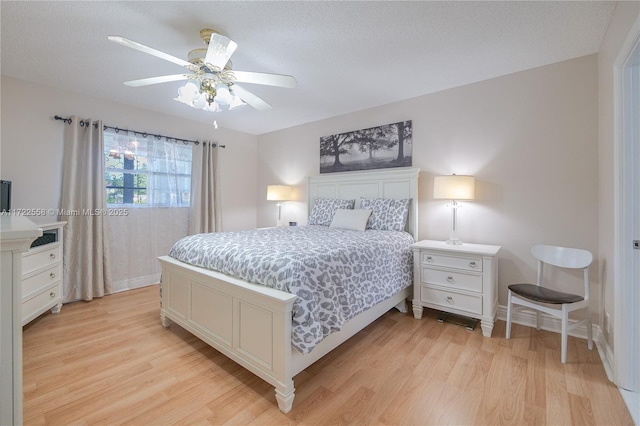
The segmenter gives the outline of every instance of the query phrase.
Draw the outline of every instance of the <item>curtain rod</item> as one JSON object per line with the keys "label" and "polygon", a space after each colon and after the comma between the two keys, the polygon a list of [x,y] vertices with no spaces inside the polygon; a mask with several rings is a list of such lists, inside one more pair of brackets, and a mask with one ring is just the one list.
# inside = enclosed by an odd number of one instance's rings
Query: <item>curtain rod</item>
{"label": "curtain rod", "polygon": [[[192,143],[196,145],[200,145],[200,142],[196,140],[191,140],[172,137],[159,134],[155,134],[133,130],[123,129],[116,127],[106,125],[102,125],[104,130],[111,129],[118,133],[122,131],[139,135],[145,138],[148,136],[152,136],[158,139],[164,138],[168,141],[173,140],[176,142],[181,142],[185,144]],[[62,121],[66,124],[71,124],[73,120],[69,117],[62,117],[55,114],[54,119]],[[214,148],[218,147],[223,148],[227,147],[224,145],[220,145],[214,142],[210,142]],[[81,127],[88,126],[90,121],[82,121],[81,119],[80,123]]]}

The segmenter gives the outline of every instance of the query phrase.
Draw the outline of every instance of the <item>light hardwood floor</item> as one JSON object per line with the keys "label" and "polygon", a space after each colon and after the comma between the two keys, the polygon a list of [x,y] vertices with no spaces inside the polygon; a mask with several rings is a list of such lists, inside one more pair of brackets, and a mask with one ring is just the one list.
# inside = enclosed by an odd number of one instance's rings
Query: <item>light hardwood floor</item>
{"label": "light hardwood floor", "polygon": [[458,325],[437,323],[433,311],[426,310],[422,321],[394,309],[296,377],[296,397],[292,411],[286,415],[278,411],[272,387],[175,325],[166,330],[160,325],[158,287],[153,286],[93,300],[65,305],[59,315],[46,314],[24,328],[24,425],[106,424],[110,425],[217,424],[484,424],[625,425],[634,424],[618,391],[607,379],[596,350],[589,352],[585,341],[569,337],[568,364],[560,364],[560,335],[515,325],[511,341],[504,340],[504,322],[498,321],[491,338],[483,338],[479,326],[473,333]]}

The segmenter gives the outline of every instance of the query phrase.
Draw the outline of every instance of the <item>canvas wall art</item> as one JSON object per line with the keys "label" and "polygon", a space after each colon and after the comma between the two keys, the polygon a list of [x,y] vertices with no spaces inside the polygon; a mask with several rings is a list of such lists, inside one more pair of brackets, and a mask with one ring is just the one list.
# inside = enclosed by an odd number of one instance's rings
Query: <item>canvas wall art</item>
{"label": "canvas wall art", "polygon": [[344,172],[351,171],[412,166],[412,122],[409,120],[355,131],[320,137],[320,173]]}

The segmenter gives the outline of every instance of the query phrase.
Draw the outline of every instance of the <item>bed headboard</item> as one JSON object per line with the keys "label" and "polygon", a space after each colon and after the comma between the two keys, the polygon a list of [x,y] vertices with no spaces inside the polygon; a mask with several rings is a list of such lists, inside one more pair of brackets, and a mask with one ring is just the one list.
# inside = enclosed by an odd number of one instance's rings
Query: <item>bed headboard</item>
{"label": "bed headboard", "polygon": [[405,230],[411,234],[417,242],[418,235],[418,184],[419,168],[399,168],[374,171],[339,173],[327,174],[308,178],[307,198],[308,210],[310,214],[315,198],[356,199],[355,208],[359,208],[360,198],[374,198],[411,199],[407,222]]}

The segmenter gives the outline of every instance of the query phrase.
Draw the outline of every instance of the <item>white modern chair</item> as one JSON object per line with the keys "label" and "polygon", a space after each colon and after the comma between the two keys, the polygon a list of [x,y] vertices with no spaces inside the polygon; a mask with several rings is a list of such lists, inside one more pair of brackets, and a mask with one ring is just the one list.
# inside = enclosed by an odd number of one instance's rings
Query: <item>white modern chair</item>
{"label": "white modern chair", "polygon": [[[561,331],[562,335],[561,352],[561,362],[566,364],[567,344],[567,331],[583,323],[587,322],[588,347],[590,351],[593,347],[592,328],[589,311],[589,267],[593,260],[592,253],[586,250],[545,245],[534,245],[531,250],[532,255],[538,260],[537,284],[515,284],[509,285],[507,315],[506,338],[510,339],[511,329],[512,311],[516,305],[536,310],[536,328],[540,330],[540,312],[560,318],[562,322]],[[562,268],[583,269],[584,277],[584,296],[561,292],[542,286],[544,264]],[[569,313],[576,310],[587,308],[586,318],[571,325],[568,325]]]}

